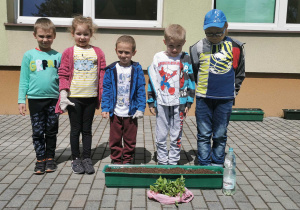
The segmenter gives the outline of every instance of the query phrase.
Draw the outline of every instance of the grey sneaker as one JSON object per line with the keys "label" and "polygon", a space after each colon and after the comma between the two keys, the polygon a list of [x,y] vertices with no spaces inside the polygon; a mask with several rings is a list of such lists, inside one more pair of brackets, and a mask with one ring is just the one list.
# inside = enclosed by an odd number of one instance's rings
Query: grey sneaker
{"label": "grey sneaker", "polygon": [[84,166],[85,173],[90,174],[91,174],[95,173],[94,166],[93,168],[92,160],[89,158],[87,158],[82,161],[83,168]]}
{"label": "grey sneaker", "polygon": [[85,173],[85,170],[82,164],[82,163],[81,159],[76,158],[76,159],[72,161],[71,165],[73,172],[73,173],[77,174],[81,174]]}
{"label": "grey sneaker", "polygon": [[56,171],[57,167],[57,165],[54,159],[52,158],[47,158],[46,161],[46,165],[45,170],[48,174],[49,173]]}

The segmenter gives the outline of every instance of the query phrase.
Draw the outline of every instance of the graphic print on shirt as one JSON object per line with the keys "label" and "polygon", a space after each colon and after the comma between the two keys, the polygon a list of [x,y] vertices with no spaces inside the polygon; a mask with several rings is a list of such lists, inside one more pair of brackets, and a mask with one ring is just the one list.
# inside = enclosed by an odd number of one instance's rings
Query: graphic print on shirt
{"label": "graphic print on shirt", "polygon": [[223,41],[225,42],[220,45],[213,45],[212,48],[213,53],[211,57],[209,69],[210,72],[214,74],[225,74],[231,70],[233,61],[232,47],[232,43],[227,41]]}
{"label": "graphic print on shirt", "polygon": [[170,86],[170,83],[168,81],[177,74],[177,71],[174,71],[172,74],[165,72],[163,66],[159,72],[162,79],[161,84],[161,90],[165,91],[164,90],[166,86],[168,89],[168,93],[169,91],[170,95],[173,95],[175,92],[175,88]]}
{"label": "graphic print on shirt", "polygon": [[34,60],[30,61],[30,69],[32,72],[37,71],[37,72],[39,71],[46,70],[46,67],[50,68],[54,68],[58,69],[59,65],[60,64],[58,60],[44,60],[36,59],[38,60]]}
{"label": "graphic print on shirt", "polygon": [[70,97],[97,97],[98,93],[98,75],[97,56],[93,48],[85,49],[80,48],[76,46],[74,48],[73,60],[74,62],[74,70],[73,77],[71,83],[70,90],[71,94]]}
{"label": "graphic print on shirt", "polygon": [[78,70],[79,71],[89,71],[94,68],[96,63],[95,62],[95,61],[94,57],[90,56],[92,57],[83,54],[81,55],[74,55],[74,69]]}
{"label": "graphic print on shirt", "polygon": [[130,87],[131,73],[127,74],[125,73],[120,73],[118,76],[118,91],[117,104],[119,107],[126,106],[124,107],[129,107],[129,101]]}
{"label": "graphic print on shirt", "polygon": [[158,90],[158,98],[159,104],[166,105],[172,105],[179,104],[179,88],[180,84],[179,77],[180,77],[179,72],[180,64],[179,60],[177,61],[169,61],[159,62],[158,65],[158,71],[160,78],[159,85],[160,83],[160,90]]}
{"label": "graphic print on shirt", "polygon": [[83,54],[81,58],[79,58],[79,57],[75,55],[74,58],[74,67],[76,70],[83,71],[90,71],[93,67],[94,69],[94,60],[91,58],[87,57],[86,58]]}

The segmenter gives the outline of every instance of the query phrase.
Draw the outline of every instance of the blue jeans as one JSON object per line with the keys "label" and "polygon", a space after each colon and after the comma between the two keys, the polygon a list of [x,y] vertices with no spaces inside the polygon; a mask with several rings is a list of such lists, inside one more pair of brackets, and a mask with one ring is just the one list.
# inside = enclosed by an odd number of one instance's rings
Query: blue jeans
{"label": "blue jeans", "polygon": [[[197,131],[198,163],[201,165],[222,165],[224,162],[226,142],[227,140],[227,126],[228,126],[233,104],[233,99],[227,99],[224,100],[220,99],[212,99],[197,97],[196,100],[196,113]],[[213,142],[211,147],[211,137]]]}

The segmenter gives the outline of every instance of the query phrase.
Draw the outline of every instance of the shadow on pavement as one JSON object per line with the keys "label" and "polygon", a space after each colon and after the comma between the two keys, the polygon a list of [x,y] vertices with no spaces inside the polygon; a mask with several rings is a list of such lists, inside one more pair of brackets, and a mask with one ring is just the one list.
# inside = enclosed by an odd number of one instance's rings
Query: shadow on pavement
{"label": "shadow on pavement", "polygon": [[[106,158],[110,155],[110,150],[108,145],[108,141],[99,145],[91,150],[92,158],[91,157],[94,166],[97,162]],[[146,164],[150,162],[151,160],[151,152],[146,149],[143,147],[136,147],[135,150],[135,154],[133,162],[135,164]],[[71,150],[70,146],[65,149],[60,149],[56,150],[56,163],[59,164],[71,160]],[[80,144],[80,150],[82,153],[82,144]]]}

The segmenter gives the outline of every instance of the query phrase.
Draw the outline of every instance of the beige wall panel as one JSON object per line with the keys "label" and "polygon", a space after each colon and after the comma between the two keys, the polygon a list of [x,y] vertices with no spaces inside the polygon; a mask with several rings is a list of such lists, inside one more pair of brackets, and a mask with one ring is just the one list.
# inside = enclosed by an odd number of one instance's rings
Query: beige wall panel
{"label": "beige wall panel", "polygon": [[237,39],[242,42],[247,43],[245,44],[246,58],[246,72],[273,73],[300,73],[300,33],[296,34],[270,34],[272,33],[265,34],[261,33],[257,34],[247,33],[240,34],[236,33],[232,33],[230,36]]}
{"label": "beige wall panel", "polygon": [[184,51],[189,52],[189,47],[204,37],[203,25],[204,19],[204,15],[211,9],[212,5],[212,1],[210,0],[165,0],[164,3],[164,18],[163,27],[166,27],[171,24],[180,24],[185,28],[187,33],[186,38],[186,43],[183,48]]}
{"label": "beige wall panel", "polygon": [[[22,61],[23,55],[25,52],[38,46],[37,42],[33,35],[33,27],[27,27],[23,28],[18,28],[24,30],[13,30],[11,29],[6,31],[8,39],[9,45],[10,46],[8,50],[9,54],[9,63],[13,66],[20,66]],[[68,46],[72,46],[73,42],[72,38],[70,34],[65,32],[64,33],[58,32],[56,38],[52,44],[52,48],[60,52],[64,52],[62,51]]]}
{"label": "beige wall panel", "polygon": [[7,8],[6,1],[2,0],[2,1],[0,0],[0,22],[1,20],[0,29],[0,47],[1,45],[0,54],[0,66],[3,65],[7,65],[9,64],[8,59],[8,45],[7,36],[6,36],[4,23],[7,22]]}
{"label": "beige wall panel", "polygon": [[111,30],[102,30],[101,34],[94,41],[93,39],[93,44],[100,47],[104,52],[106,57],[107,65],[113,62],[119,60],[115,52],[115,45],[116,41],[120,36],[125,34],[133,36],[136,42],[136,46],[137,54],[131,59],[134,61],[139,62],[142,66],[145,71],[152,62],[154,54],[165,49],[163,41],[163,31],[152,31],[144,32],[146,31],[123,30],[115,30],[113,34]]}
{"label": "beige wall panel", "polygon": [[[131,30],[114,30],[112,34],[111,30],[103,30],[98,31],[92,39],[90,44],[100,47],[104,52],[106,57],[107,65],[117,60],[117,56],[115,52],[115,44],[118,37],[124,34],[132,35],[135,38],[137,46],[137,53],[132,59],[141,63],[143,69],[147,69],[147,67],[151,64],[154,54],[165,49],[163,42],[163,32],[161,31],[140,32]],[[28,29],[24,30],[8,30],[6,31],[9,43],[9,47],[8,51],[9,57],[9,63],[13,66],[20,66],[22,59],[23,55],[26,51],[37,47],[37,42],[33,35],[32,28],[28,26]],[[59,29],[56,38],[53,43],[52,48],[62,53],[66,48],[74,45],[74,40],[70,33],[66,32],[59,32],[63,29]]]}

